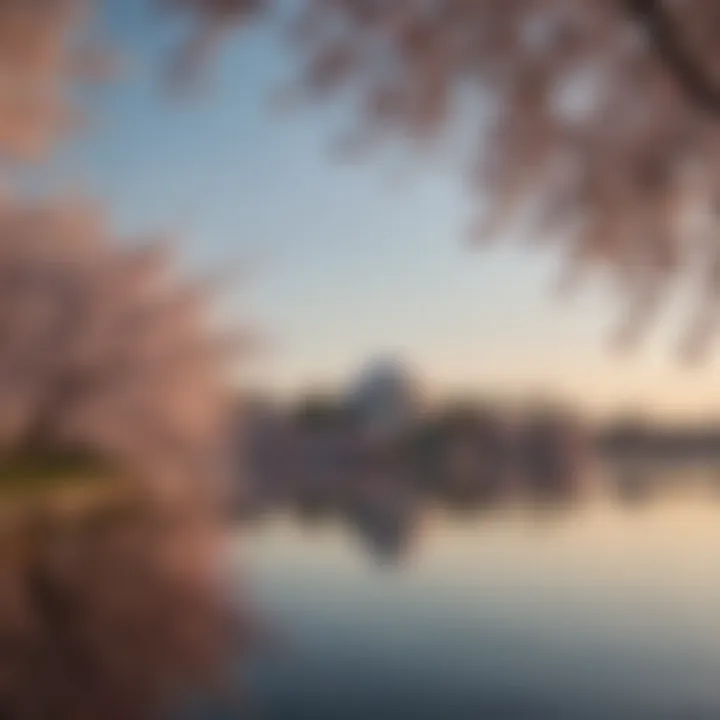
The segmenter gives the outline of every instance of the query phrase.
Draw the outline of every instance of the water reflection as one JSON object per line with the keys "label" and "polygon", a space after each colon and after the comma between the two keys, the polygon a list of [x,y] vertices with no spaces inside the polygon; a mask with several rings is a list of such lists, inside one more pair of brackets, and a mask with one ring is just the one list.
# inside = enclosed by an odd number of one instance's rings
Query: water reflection
{"label": "water reflection", "polygon": [[344,516],[363,540],[370,553],[375,559],[384,564],[398,562],[411,552],[414,542],[419,535],[421,523],[421,510],[411,498],[403,497],[387,499],[375,497],[346,508]]}
{"label": "water reflection", "polygon": [[[292,503],[241,534],[253,586],[286,640],[284,647],[256,658],[254,704],[266,720],[380,717],[531,720],[588,719],[653,720],[720,716],[720,642],[714,630],[720,622],[720,575],[711,548],[720,543],[720,507],[715,469],[711,468],[606,467],[566,492],[521,492],[479,494],[472,509],[418,483],[405,483],[407,502],[327,505],[311,530],[299,524]],[[642,492],[637,492],[636,477],[642,477]],[[382,573],[370,558],[383,562]]]}
{"label": "water reflection", "polygon": [[214,686],[230,657],[236,657],[246,632],[222,585],[221,541],[216,524],[202,514],[179,506],[161,508],[146,499],[82,491],[33,502],[3,503],[0,525],[0,718],[52,720],[153,718],[168,711],[191,692]]}
{"label": "water reflection", "polygon": [[[720,670],[720,645],[708,632],[720,619],[720,577],[713,578],[709,549],[720,540],[720,486],[713,468],[618,464],[577,477],[482,473],[482,482],[465,482],[398,464],[392,456],[378,456],[342,485],[317,483],[310,492],[285,493],[272,504],[249,509],[239,531],[247,555],[253,591],[283,643],[247,658],[253,629],[243,623],[222,579],[222,537],[215,522],[187,507],[161,508],[136,498],[99,495],[68,497],[57,503],[3,506],[0,527],[0,718],[150,718],[188,708],[191,697],[212,695],[233,718],[246,713],[245,686],[238,691],[238,670],[249,663],[251,708],[265,707],[265,718],[439,717],[458,718],[635,718],[682,717],[658,714],[665,698],[657,683],[680,689],[684,707],[694,707],[695,696],[720,711],[709,674]],[[193,718],[219,717],[204,700]],[[648,703],[654,709],[635,713],[627,708]],[[299,533],[300,524],[317,532]],[[376,563],[391,571],[377,574]]]}
{"label": "water reflection", "polygon": [[513,720],[653,720],[720,716],[720,643],[711,630],[720,624],[720,579],[710,548],[720,545],[720,486],[717,469],[705,453],[608,452],[579,426],[558,415],[523,416],[519,427],[471,409],[423,422],[409,434],[368,438],[345,420],[263,426],[266,453],[261,443],[251,444],[252,469],[245,513],[259,521],[242,538],[251,544],[249,556],[253,586],[288,641],[286,649],[256,658],[255,697],[263,718],[276,720],[384,717]]}
{"label": "water reflection", "polygon": [[707,463],[681,465],[651,462],[614,462],[586,468],[584,472],[567,469],[551,473],[546,470],[527,473],[440,473],[428,466],[412,472],[390,464],[383,472],[376,463],[362,472],[349,473],[343,481],[291,484],[292,491],[275,495],[272,504],[260,503],[246,507],[244,519],[260,520],[267,512],[287,511],[304,524],[317,525],[333,520],[341,521],[360,538],[369,555],[381,564],[400,564],[422,540],[427,517],[439,509],[447,512],[456,522],[476,523],[518,513],[533,521],[553,522],[580,516],[582,509],[601,499],[618,509],[639,510],[663,499],[695,496],[710,504],[720,501],[720,472]]}

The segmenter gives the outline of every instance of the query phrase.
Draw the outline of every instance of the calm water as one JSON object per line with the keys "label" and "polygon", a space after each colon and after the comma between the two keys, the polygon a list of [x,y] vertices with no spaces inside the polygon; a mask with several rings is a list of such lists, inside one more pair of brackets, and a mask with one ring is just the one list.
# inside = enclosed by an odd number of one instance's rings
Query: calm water
{"label": "calm water", "polygon": [[253,662],[248,675],[250,716],[267,720],[343,718],[414,718],[542,720],[546,718],[695,719],[720,717],[720,498],[716,490],[666,494],[639,505],[598,498],[554,511],[496,510],[461,516],[433,507],[393,527],[387,522],[305,521],[283,513],[238,531],[237,552],[245,586],[250,588],[274,634],[273,641]]}

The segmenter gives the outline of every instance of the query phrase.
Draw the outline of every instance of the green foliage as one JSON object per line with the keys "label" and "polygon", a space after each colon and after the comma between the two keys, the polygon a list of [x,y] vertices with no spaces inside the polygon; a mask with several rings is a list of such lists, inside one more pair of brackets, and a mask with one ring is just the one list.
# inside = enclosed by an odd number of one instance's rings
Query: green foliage
{"label": "green foliage", "polygon": [[109,475],[109,469],[106,464],[86,454],[74,452],[40,453],[28,453],[0,457],[0,498],[10,495],[14,496],[41,493],[79,485],[105,482]]}
{"label": "green foliage", "polygon": [[311,428],[336,428],[352,421],[353,417],[350,408],[340,399],[328,394],[314,393],[302,399],[295,411],[296,420],[302,427]]}

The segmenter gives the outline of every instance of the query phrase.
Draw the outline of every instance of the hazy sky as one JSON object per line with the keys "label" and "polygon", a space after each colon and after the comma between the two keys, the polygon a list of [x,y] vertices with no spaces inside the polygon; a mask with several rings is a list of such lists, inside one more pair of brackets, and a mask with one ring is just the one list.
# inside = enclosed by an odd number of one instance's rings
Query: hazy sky
{"label": "hazy sky", "polygon": [[71,179],[72,186],[102,198],[120,230],[135,233],[169,231],[181,239],[189,265],[199,270],[223,268],[229,263],[248,265],[251,277],[232,298],[232,306],[255,321],[272,341],[271,350],[245,375],[266,388],[286,392],[306,385],[344,382],[370,355],[394,353],[413,364],[435,392],[558,393],[598,411],[643,406],[682,416],[720,412],[720,391],[713,377],[719,366],[713,359],[700,369],[684,369],[673,356],[671,315],[639,353],[621,357],[608,350],[608,335],[619,310],[612,298],[591,287],[570,301],[560,301],[550,292],[557,265],[552,255],[505,247],[473,253],[463,242],[473,209],[454,163],[436,158],[415,163],[392,147],[354,164],[340,163],[331,154],[332,141],[350,124],[350,112],[341,106],[314,107],[283,114],[272,110],[270,97],[292,73],[292,60],[268,31],[251,32],[225,52],[209,86],[195,100],[173,98],[152,68],[173,34],[142,13],[140,0],[122,0],[103,21],[115,38],[140,52],[117,84],[87,94],[89,134],[64,151],[53,168],[55,178]]}

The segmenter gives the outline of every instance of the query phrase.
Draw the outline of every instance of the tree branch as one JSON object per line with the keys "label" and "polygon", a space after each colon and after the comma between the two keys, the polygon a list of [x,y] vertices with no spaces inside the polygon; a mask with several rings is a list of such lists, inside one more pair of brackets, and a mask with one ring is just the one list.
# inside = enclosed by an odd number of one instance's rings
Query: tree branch
{"label": "tree branch", "polygon": [[720,117],[720,89],[704,71],[699,62],[691,56],[675,28],[673,19],[669,15],[664,6],[664,0],[625,0],[627,8],[645,27],[661,61],[673,74],[687,96],[698,108]]}

